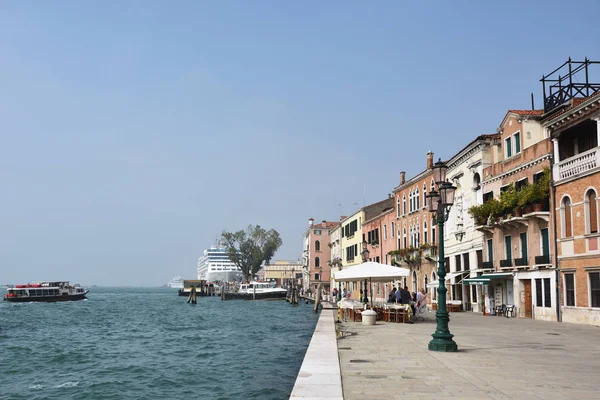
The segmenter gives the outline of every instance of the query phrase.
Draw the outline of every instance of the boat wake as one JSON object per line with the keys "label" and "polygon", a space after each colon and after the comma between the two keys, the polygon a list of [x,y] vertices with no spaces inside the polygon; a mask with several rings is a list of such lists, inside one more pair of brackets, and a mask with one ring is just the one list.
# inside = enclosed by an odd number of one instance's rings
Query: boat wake
{"label": "boat wake", "polygon": [[[79,382],[80,381],[69,381],[52,387],[55,388],[67,388],[74,387],[78,386]],[[27,388],[35,390],[44,389],[44,385],[38,384],[34,385],[32,385]]]}

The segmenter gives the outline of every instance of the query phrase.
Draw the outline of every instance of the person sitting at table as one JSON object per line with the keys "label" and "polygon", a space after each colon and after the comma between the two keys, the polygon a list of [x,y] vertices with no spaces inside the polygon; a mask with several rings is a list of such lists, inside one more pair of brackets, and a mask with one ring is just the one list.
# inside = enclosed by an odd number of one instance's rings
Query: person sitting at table
{"label": "person sitting at table", "polygon": [[389,299],[392,299],[391,303],[392,302],[396,301],[395,300],[396,294],[396,290],[395,286],[394,286],[388,298],[388,302],[390,302]]}
{"label": "person sitting at table", "polygon": [[342,296],[343,298],[347,298],[347,292],[345,286],[342,291]]}
{"label": "person sitting at table", "polygon": [[388,303],[394,303],[395,299],[394,295],[391,292],[388,296],[387,304]]}
{"label": "person sitting at table", "polygon": [[395,295],[396,297],[396,303],[401,304],[402,304],[402,290],[401,288],[397,290]]}

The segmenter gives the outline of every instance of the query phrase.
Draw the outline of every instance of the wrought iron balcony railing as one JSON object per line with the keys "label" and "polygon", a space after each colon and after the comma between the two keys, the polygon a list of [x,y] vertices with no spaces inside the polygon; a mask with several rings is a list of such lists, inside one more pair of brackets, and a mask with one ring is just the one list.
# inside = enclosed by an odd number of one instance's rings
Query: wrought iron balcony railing
{"label": "wrought iron balcony railing", "polygon": [[504,260],[500,260],[500,267],[503,268],[508,267],[512,267],[512,260],[510,259],[506,259]]}
{"label": "wrought iron balcony railing", "polygon": [[480,268],[483,269],[492,269],[494,268],[493,263],[493,261],[485,261],[480,263]]}
{"label": "wrought iron balcony railing", "polygon": [[515,266],[527,266],[528,264],[528,258],[517,258],[513,260],[515,261],[514,262]]}
{"label": "wrought iron balcony railing", "polygon": [[550,256],[548,255],[541,255],[535,257],[535,264],[550,264]]}

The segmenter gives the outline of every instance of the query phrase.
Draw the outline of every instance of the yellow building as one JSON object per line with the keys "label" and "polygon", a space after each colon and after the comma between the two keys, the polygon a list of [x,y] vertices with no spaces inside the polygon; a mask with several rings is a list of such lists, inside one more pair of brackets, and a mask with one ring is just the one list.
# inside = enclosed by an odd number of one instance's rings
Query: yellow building
{"label": "yellow building", "polygon": [[265,281],[276,281],[278,286],[286,286],[290,284],[290,279],[294,279],[296,284],[297,285],[301,286],[302,284],[303,265],[301,260],[278,260],[265,266],[265,275],[264,277]]}

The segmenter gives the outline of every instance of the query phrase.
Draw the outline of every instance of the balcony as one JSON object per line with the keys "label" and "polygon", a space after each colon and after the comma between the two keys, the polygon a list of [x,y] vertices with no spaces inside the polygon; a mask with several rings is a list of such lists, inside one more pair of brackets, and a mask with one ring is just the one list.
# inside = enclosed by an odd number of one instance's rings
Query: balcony
{"label": "balcony", "polygon": [[551,264],[550,257],[550,255],[541,255],[535,257],[535,263],[536,265],[543,264]]}
{"label": "balcony", "polygon": [[554,165],[553,170],[553,179],[557,182],[574,178],[576,178],[596,169],[600,166],[600,154],[599,147],[594,148],[578,154],[574,156],[561,161]]}
{"label": "balcony", "polygon": [[518,258],[514,259],[514,265],[518,267],[521,266],[527,266],[528,264],[528,258]]}
{"label": "balcony", "polygon": [[423,257],[429,260],[435,261],[436,259],[437,261],[437,247],[433,246],[428,248],[423,249]]}
{"label": "balcony", "polygon": [[510,259],[506,259],[504,260],[500,260],[500,266],[501,268],[505,268],[512,267],[512,260]]}
{"label": "balcony", "polygon": [[480,268],[483,269],[494,269],[493,262],[494,261],[485,261],[480,263]]}

